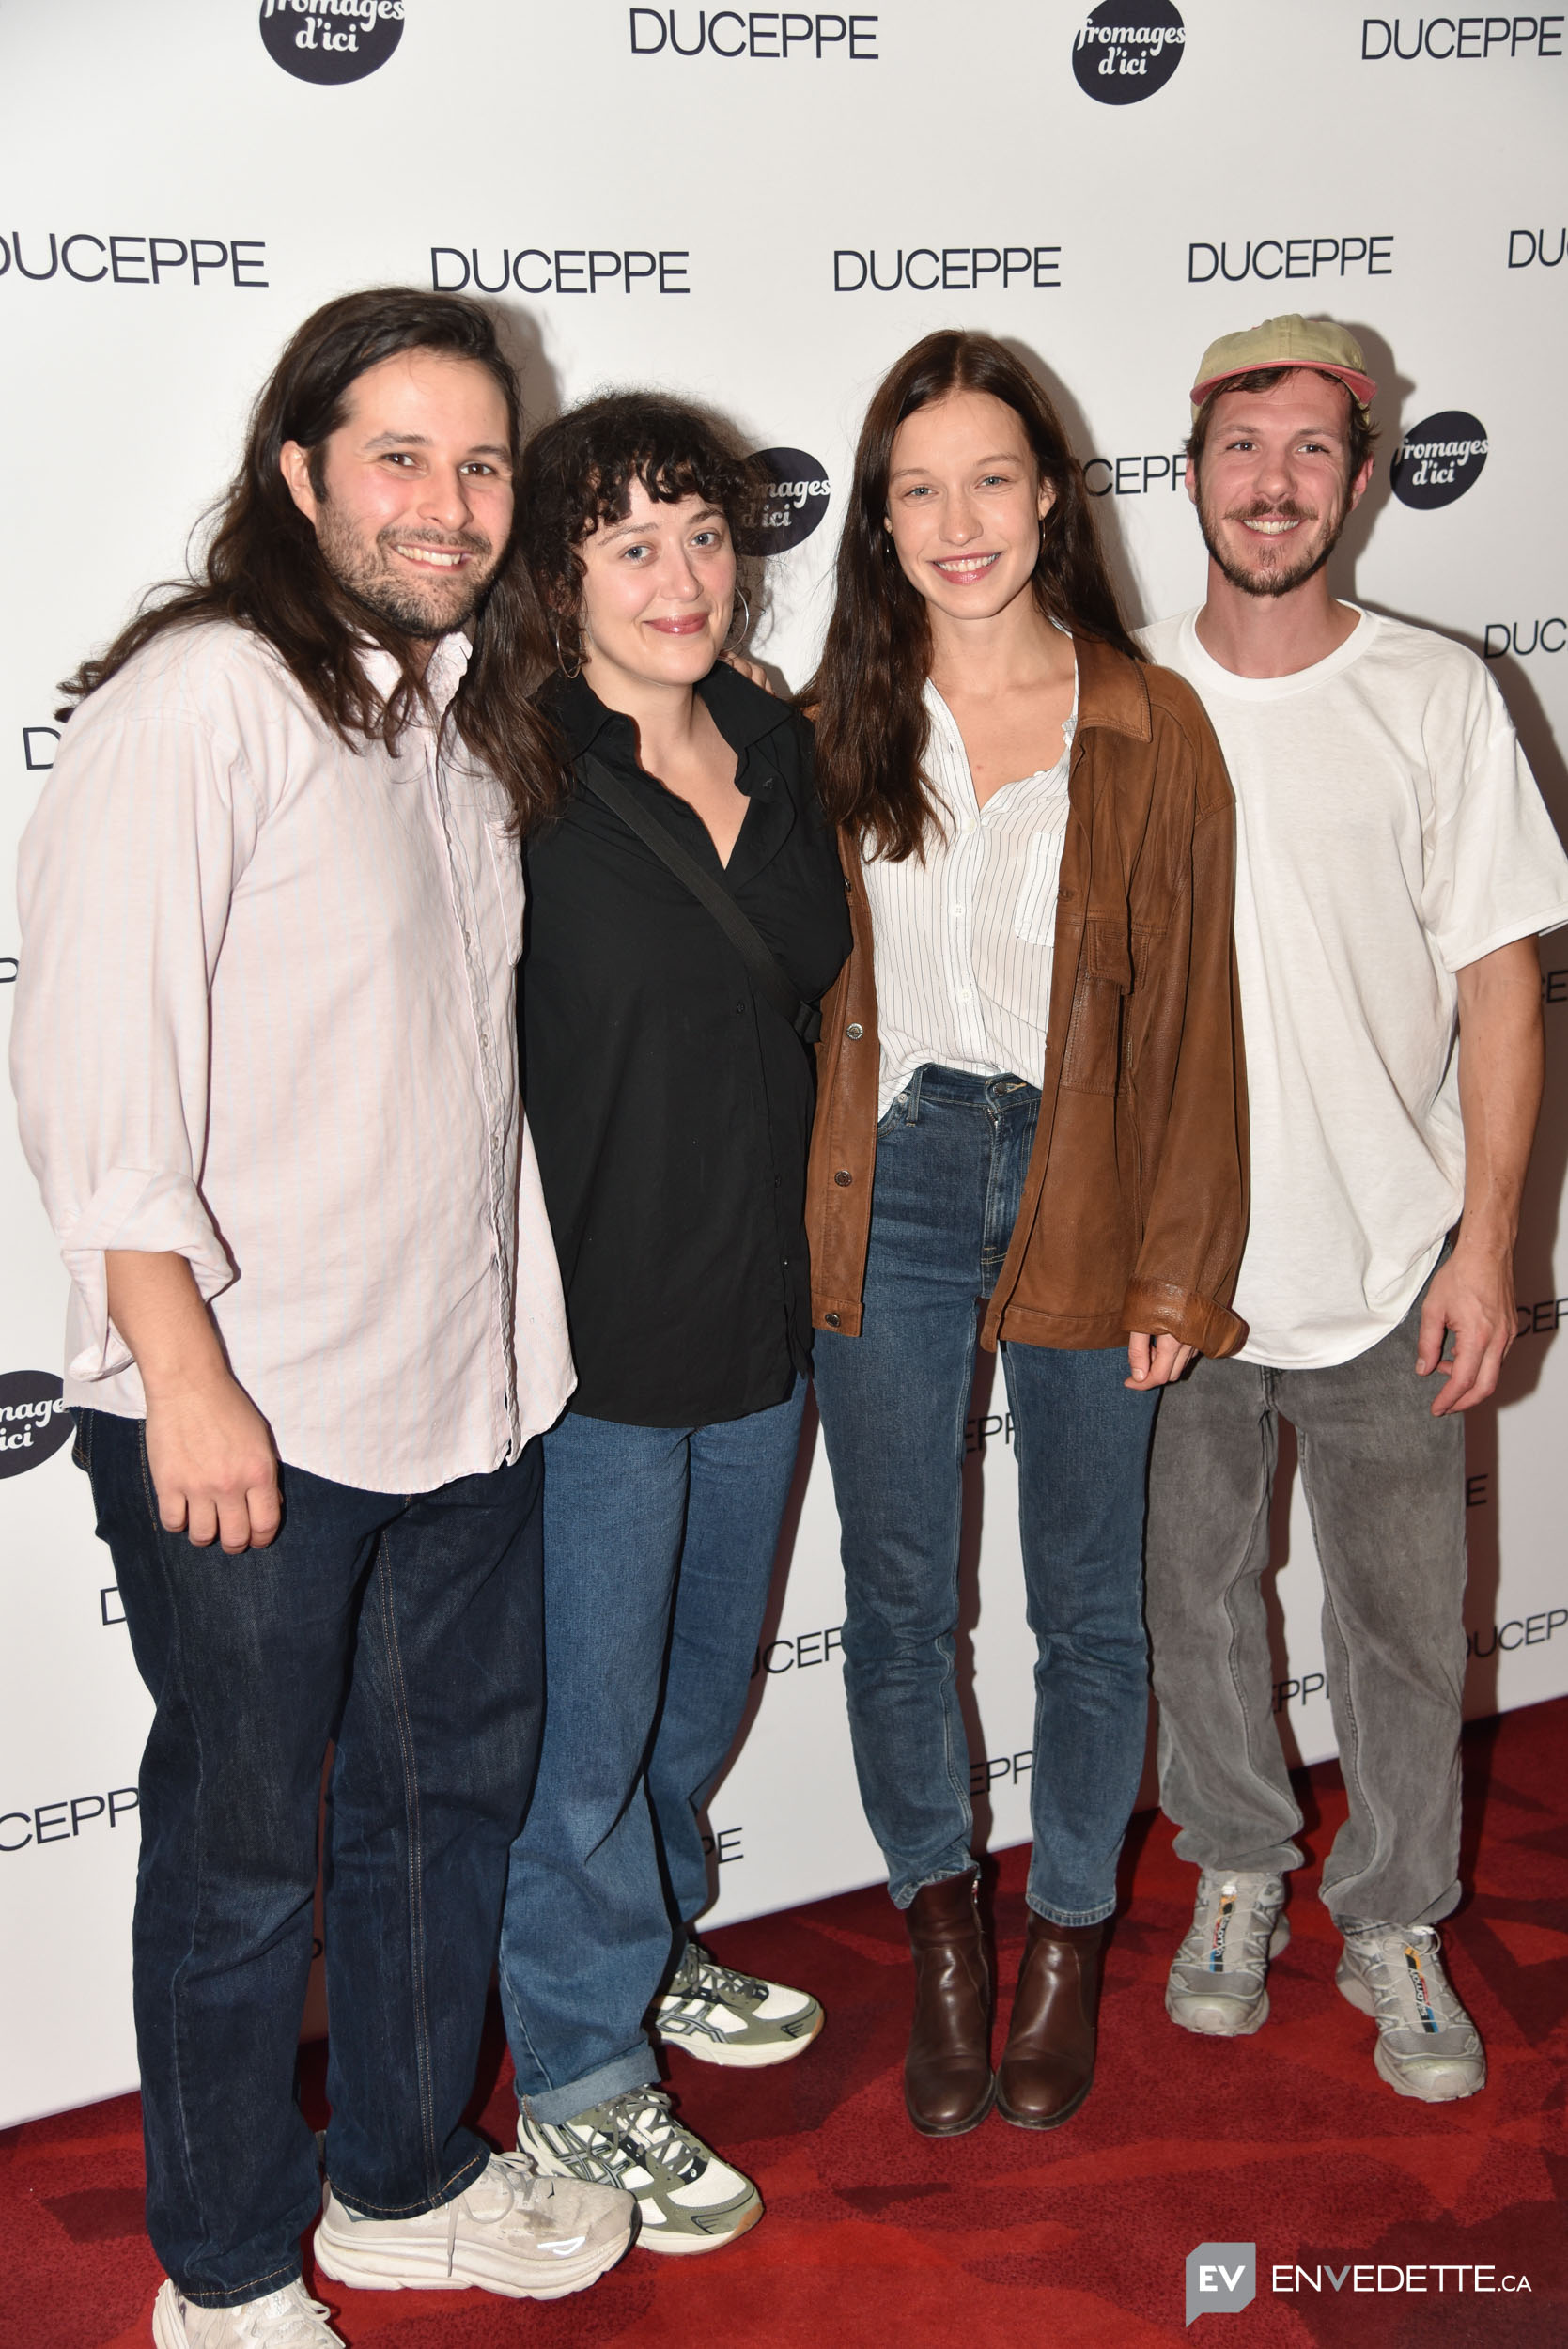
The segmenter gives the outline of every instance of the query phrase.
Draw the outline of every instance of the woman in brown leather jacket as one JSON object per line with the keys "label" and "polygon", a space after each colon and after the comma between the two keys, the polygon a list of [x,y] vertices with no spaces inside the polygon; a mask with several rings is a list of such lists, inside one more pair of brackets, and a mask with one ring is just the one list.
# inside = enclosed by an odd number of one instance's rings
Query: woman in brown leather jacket
{"label": "woman in brown leather jacket", "polygon": [[[1191,690],[1143,661],[1119,615],[1079,467],[1049,401],[1011,352],[988,337],[942,332],[905,354],[875,395],[862,433],[825,652],[814,687],[819,789],[840,831],[856,947],[825,1009],[809,1200],[818,1401],[844,1533],[846,1689],[860,1786],[916,1956],[916,2010],[905,2077],[910,2120],[926,2135],[960,2134],[998,2106],[1017,2126],[1055,2127],[1079,2107],[1092,2082],[1098,1988],[1119,1849],[1141,1774],[1148,1709],[1141,1550],[1147,1457],[1158,1391],[1197,1351],[1226,1355],[1245,1335],[1230,1306],[1245,1224],[1245,1101],[1231,933],[1234,807],[1219,748]],[[1009,2037],[995,2077],[988,2048],[993,1982],[977,1909],[967,1746],[955,1672],[963,1447],[977,1340],[1001,1349],[1015,1431],[1029,1620],[1038,1641],[1028,1933]]]}

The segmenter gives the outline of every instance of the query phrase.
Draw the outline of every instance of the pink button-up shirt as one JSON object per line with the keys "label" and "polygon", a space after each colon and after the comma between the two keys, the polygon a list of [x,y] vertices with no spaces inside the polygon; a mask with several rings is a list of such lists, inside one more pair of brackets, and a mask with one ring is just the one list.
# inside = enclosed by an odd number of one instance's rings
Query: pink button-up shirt
{"label": "pink button-up shirt", "polygon": [[[518,1085],[514,990],[524,897],[502,787],[427,723],[409,728],[393,754],[373,739],[351,749],[329,732],[270,646],[223,623],[163,635],[85,702],[72,718],[20,850],[22,943],[10,1055],[23,1138],[70,1273],[66,1400],[125,1416],[145,1412],[140,1377],[106,1310],[105,1250],[183,1252],[212,1312],[237,1377],[268,1419],[283,1461],[360,1488],[412,1493],[504,1464],[555,1418],[573,1384],[558,1271]],[[444,710],[466,667],[466,643],[451,635],[435,646],[427,682]],[[373,684],[390,690],[393,663],[378,650],[365,655]]]}

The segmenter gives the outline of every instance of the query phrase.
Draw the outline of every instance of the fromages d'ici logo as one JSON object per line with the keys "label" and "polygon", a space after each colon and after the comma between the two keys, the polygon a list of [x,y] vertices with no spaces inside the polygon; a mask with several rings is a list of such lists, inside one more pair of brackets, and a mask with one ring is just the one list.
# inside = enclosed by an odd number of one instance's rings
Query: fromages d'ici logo
{"label": "fromages d'ici logo", "polygon": [[805,451],[791,447],[774,447],[756,453],[751,462],[763,482],[763,504],[754,526],[743,534],[743,551],[754,556],[772,556],[799,546],[816,530],[828,508],[831,488],[820,461]]}
{"label": "fromages d'ici logo", "polygon": [[1408,507],[1424,510],[1446,506],[1465,494],[1482,473],[1489,451],[1488,437],[1480,420],[1466,411],[1441,411],[1405,430],[1390,461],[1390,481],[1395,495]]}
{"label": "fromages d'ici logo", "polygon": [[294,77],[319,85],[338,85],[364,79],[385,64],[402,39],[406,0],[261,0],[259,17],[260,36],[271,58]]}
{"label": "fromages d'ici logo", "polygon": [[61,1379],[44,1372],[23,1371],[0,1375],[0,1478],[8,1478],[39,1465],[60,1448],[73,1434],[74,1423],[63,1400]]}
{"label": "fromages d'ici logo", "polygon": [[1134,103],[1154,94],[1171,80],[1182,58],[1186,39],[1183,17],[1170,0],[1110,0],[1093,8],[1075,38],[1072,62],[1079,87],[1099,102],[1117,106]]}

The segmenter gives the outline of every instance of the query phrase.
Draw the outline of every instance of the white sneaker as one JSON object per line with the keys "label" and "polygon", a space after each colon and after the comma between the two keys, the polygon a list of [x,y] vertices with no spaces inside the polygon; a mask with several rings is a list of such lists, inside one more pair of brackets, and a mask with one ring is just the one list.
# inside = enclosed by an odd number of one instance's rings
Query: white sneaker
{"label": "white sneaker", "polygon": [[803,2052],[823,2027],[823,2009],[811,1995],[737,1971],[719,1963],[695,1939],[691,1939],[668,1989],[658,2002],[653,2019],[660,2037],[668,2044],[679,2045],[691,2056],[715,2065],[754,2068],[781,2063]]}
{"label": "white sneaker", "polygon": [[764,2214],[758,2188],[673,2117],[667,2092],[641,2086],[608,2099],[564,2123],[544,2123],[524,2108],[519,2118],[519,2144],[545,2171],[582,2180],[599,2179],[629,2188],[638,2201],[640,2248],[660,2253],[694,2254],[713,2250],[749,2230]]}
{"label": "white sneaker", "polygon": [[317,2267],[327,2277],[363,2289],[484,2289],[509,2297],[557,2298],[589,2285],[622,2255],[630,2238],[635,2204],[630,2195],[613,2186],[539,2176],[533,2162],[516,2155],[496,2155],[463,2194],[429,2212],[393,2219],[365,2218],[334,2200],[329,2185],[315,2238]]}
{"label": "white sneaker", "polygon": [[1485,2059],[1477,2029],[1446,1978],[1441,1961],[1439,1937],[1434,1927],[1373,1924],[1346,1932],[1335,1981],[1343,1996],[1360,2011],[1375,2016],[1379,2031],[1374,2060],[1378,2075],[1400,2094],[1430,2102],[1456,2100],[1477,2092],[1486,2084]]}
{"label": "white sneaker", "polygon": [[152,2313],[152,2337],[157,2349],[345,2349],[341,2337],[327,2324],[328,2309],[311,2298],[299,2279],[280,2290],[232,2308],[210,2308],[186,2300],[171,2279],[165,2279],[156,2297]]}
{"label": "white sneaker", "polygon": [[1204,1869],[1201,1873],[1193,1920],[1170,1969],[1165,1996],[1166,2011],[1174,2022],[1200,2035],[1246,2036],[1259,2030],[1270,2011],[1265,1981],[1268,1962],[1289,1943],[1290,1925],[1281,1913],[1285,1888],[1281,1875],[1261,1872],[1247,1873]]}

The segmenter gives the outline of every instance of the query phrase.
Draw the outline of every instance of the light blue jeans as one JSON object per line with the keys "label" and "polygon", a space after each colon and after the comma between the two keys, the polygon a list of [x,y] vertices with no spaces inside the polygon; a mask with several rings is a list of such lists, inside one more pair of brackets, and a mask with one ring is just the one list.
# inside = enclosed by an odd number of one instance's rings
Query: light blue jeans
{"label": "light blue jeans", "polygon": [[501,1985],[518,2093],[542,2121],[560,2122],[659,2075],[644,2022],[691,1924],[709,1900],[699,1815],[727,1755],[744,1708],[800,1438],[805,1379],[783,1404],[737,1420],[696,1428],[646,1428],[569,1413],[544,1439],[546,1723],[536,1791],[523,1830],[513,1844],[500,1949]]}
{"label": "light blue jeans", "polygon": [[[1032,1143],[1040,1095],[1016,1077],[989,1080],[928,1065],[918,1070],[880,1123],[862,1335],[816,1335],[815,1388],[840,1517],[846,1594],[846,1683],[856,1766],[867,1818],[886,1858],[893,1902],[906,1908],[921,1887],[970,1869],[970,1760],[955,1672],[963,1459],[981,1300],[991,1294],[1007,1251]],[[1141,1544],[1149,1450],[1157,1395],[1127,1391],[1126,1347],[1078,1351],[1004,1343],[1001,1352],[1015,1430],[1027,1615],[1036,1644],[1029,1906],[1064,1926],[1096,1922],[1113,1911],[1117,1858],[1141,1772],[1148,1711],[1147,1656],[1141,1609]]]}

